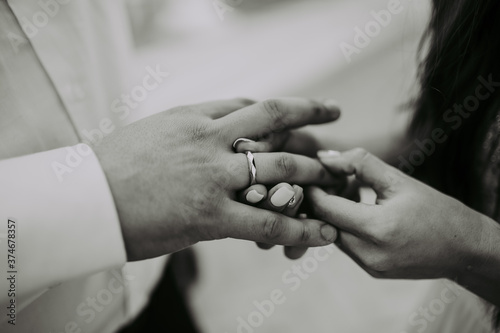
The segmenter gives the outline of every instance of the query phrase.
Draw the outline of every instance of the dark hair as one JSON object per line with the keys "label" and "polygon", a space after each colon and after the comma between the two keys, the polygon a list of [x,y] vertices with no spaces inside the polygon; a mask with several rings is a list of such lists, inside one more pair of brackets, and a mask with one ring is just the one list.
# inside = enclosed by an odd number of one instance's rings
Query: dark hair
{"label": "dark hair", "polygon": [[[475,106],[469,105],[468,117],[456,118],[461,116],[454,113],[453,108],[457,105],[467,105],[467,99],[476,95],[477,86],[490,79],[500,83],[500,1],[488,0],[433,0],[433,11],[429,26],[421,44],[420,55],[425,54],[424,58],[420,65],[420,93],[414,105],[415,112],[410,128],[411,137],[416,140],[425,140],[432,137],[432,132],[441,128],[449,138],[444,143],[436,144],[436,149],[415,172],[414,176],[420,178],[441,191],[455,197],[474,209],[481,211],[480,203],[481,183],[479,178],[486,165],[477,165],[478,154],[484,153],[484,142],[491,125],[499,120],[500,102],[500,89],[496,88],[490,95]],[[500,145],[500,139],[497,134],[487,152],[490,156]],[[500,204],[496,202],[496,214]],[[455,116],[455,121],[451,121],[451,116]],[[500,320],[497,315],[497,326]]]}
{"label": "dark hair", "polygon": [[426,57],[420,66],[420,76],[421,90],[415,106],[415,113],[410,130],[414,137],[422,140],[432,137],[432,131],[438,128],[443,129],[449,137],[445,142],[436,146],[436,150],[417,171],[417,175],[425,179],[435,187],[471,205],[473,205],[476,180],[474,174],[473,156],[480,147],[491,122],[497,115],[500,97],[498,92],[481,102],[475,111],[471,112],[469,118],[463,120],[460,126],[455,129],[450,121],[445,119],[445,113],[457,104],[463,104],[467,96],[475,96],[475,90],[480,83],[479,76],[486,80],[490,77],[500,82],[500,2],[484,0],[433,0],[434,8],[429,28],[422,42],[421,52],[426,52]]}

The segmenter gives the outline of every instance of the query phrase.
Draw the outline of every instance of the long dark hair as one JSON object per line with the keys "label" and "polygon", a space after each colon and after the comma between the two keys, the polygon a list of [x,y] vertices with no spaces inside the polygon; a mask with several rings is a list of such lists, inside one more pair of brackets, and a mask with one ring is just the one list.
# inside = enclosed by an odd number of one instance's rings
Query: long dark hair
{"label": "long dark hair", "polygon": [[473,157],[481,146],[488,127],[499,111],[500,89],[485,100],[481,101],[478,107],[456,128],[456,123],[450,121],[451,114],[446,120],[445,113],[457,104],[461,105],[470,96],[475,96],[480,77],[486,80],[490,77],[500,82],[500,1],[478,0],[433,0],[434,7],[430,25],[422,43],[421,51],[426,53],[425,59],[421,62],[420,73],[421,92],[415,104],[415,113],[410,131],[414,137],[423,140],[432,137],[432,131],[439,128],[446,132],[448,139],[444,143],[436,145],[436,150],[417,171],[416,175],[422,177],[435,187],[473,206],[476,180],[472,170],[476,168]]}
{"label": "long dark hair", "polygon": [[[472,96],[476,96],[478,86],[489,80],[500,82],[500,0],[433,0],[433,12],[427,32],[422,41],[420,55],[424,55],[420,65],[420,93],[414,104],[414,117],[410,127],[410,132],[414,141],[430,139],[436,129],[442,129],[449,138],[444,142],[436,145],[434,153],[427,157],[424,163],[416,169],[415,175],[443,192],[455,197],[474,209],[481,210],[480,196],[481,172],[487,165],[477,165],[477,155],[483,153],[486,136],[492,124],[499,119],[500,103],[500,87],[490,91],[489,96],[476,105]],[[469,103],[465,118],[452,110],[457,106],[463,106]],[[497,135],[488,149],[490,156],[500,145],[500,139]],[[488,213],[495,219],[500,202],[497,202],[496,214]],[[482,87],[482,93],[487,92],[488,87]],[[497,315],[497,326],[500,319]],[[416,148],[410,146],[409,151]]]}

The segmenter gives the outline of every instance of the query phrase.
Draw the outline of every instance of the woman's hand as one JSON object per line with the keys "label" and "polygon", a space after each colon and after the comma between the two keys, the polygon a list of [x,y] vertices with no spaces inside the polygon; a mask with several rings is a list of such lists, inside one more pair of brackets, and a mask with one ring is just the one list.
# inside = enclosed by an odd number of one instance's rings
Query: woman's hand
{"label": "woman's hand", "polygon": [[[286,216],[294,218],[297,214],[304,199],[303,191],[302,187],[285,183],[281,183],[271,188],[268,192],[266,187],[262,185],[254,185],[241,192],[239,196],[240,203],[241,202],[271,211],[279,212]],[[297,247],[285,246],[284,252],[287,257],[291,259],[297,259],[303,256],[307,251],[308,247]],[[274,247],[274,245],[265,243],[257,243],[258,247],[266,250]],[[335,239],[337,233],[330,235],[324,235],[330,239]],[[330,230],[330,232],[335,232],[329,228],[321,231],[324,232]]]}
{"label": "woman's hand", "polygon": [[374,156],[361,149],[355,149],[342,153],[330,151],[317,153],[321,162],[333,173],[339,175],[355,175],[356,179],[374,189],[377,195],[376,204],[372,205],[354,202],[340,197],[328,195],[318,187],[311,187],[306,190],[306,199],[310,202],[314,216],[335,226],[339,229],[338,246],[349,255],[372,276],[384,278],[443,278],[461,279],[471,272],[482,269],[484,254],[493,248],[498,247],[500,243],[493,244],[492,232],[498,241],[499,228],[493,221],[467,207],[458,201],[441,193],[386,164]]}

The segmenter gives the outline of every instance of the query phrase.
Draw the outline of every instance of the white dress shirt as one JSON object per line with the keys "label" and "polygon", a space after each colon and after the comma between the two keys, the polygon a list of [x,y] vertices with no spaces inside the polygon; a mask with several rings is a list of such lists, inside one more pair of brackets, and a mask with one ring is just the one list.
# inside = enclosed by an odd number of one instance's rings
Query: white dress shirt
{"label": "white dress shirt", "polygon": [[[99,135],[108,135],[121,124],[118,99],[125,91],[125,72],[129,51],[128,29],[122,1],[68,0],[0,0],[0,274],[0,332],[112,332],[132,318],[140,311],[161,274],[165,258],[125,265],[126,255],[117,214],[107,181],[98,161],[89,146],[77,143],[98,139]],[[16,223],[15,251],[8,252],[9,247],[7,226],[10,219]],[[15,324],[8,308],[13,299],[15,303]],[[16,283],[13,289],[8,279],[13,275]]]}

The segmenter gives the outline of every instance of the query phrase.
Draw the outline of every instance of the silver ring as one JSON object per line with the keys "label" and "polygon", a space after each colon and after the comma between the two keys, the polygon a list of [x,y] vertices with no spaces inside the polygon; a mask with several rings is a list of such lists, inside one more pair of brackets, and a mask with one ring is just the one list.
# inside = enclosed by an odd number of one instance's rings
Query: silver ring
{"label": "silver ring", "polygon": [[256,179],[256,175],[257,171],[255,163],[254,156],[251,151],[248,151],[245,153],[247,158],[249,170],[250,180],[250,186],[255,184],[257,183]]}
{"label": "silver ring", "polygon": [[236,152],[237,145],[238,143],[243,142],[256,142],[250,139],[244,138],[239,138],[235,140],[232,145],[234,151],[235,150]]}

